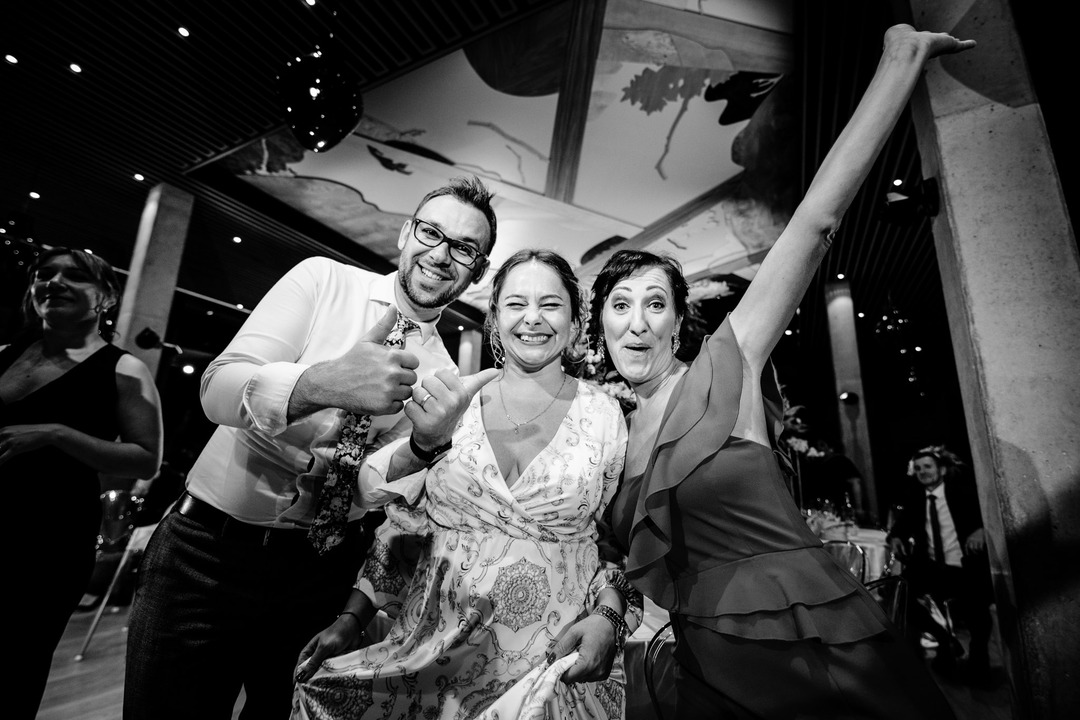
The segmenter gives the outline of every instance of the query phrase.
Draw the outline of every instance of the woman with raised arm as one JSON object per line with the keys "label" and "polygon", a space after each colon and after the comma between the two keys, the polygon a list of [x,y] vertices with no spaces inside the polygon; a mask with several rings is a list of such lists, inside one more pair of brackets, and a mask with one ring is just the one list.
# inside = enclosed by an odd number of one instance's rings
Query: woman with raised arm
{"label": "woman with raised arm", "polygon": [[[452,448],[424,473],[419,512],[404,513],[388,505],[389,524],[404,515],[399,525],[420,547],[394,624],[384,642],[360,648],[362,634],[381,593],[397,596],[404,580],[382,571],[392,550],[379,534],[344,613],[305,647],[297,665],[293,718],[302,719],[410,717],[455,718],[575,717],[614,720],[624,715],[624,693],[618,659],[629,631],[641,618],[641,597],[626,582],[617,566],[600,559],[598,523],[616,489],[625,451],[626,429],[618,402],[594,386],[567,373],[580,359],[578,341],[586,306],[572,268],[562,257],[549,251],[523,250],[507,259],[493,278],[487,328],[496,356],[505,358],[502,371],[476,394],[453,431]],[[411,418],[441,402],[426,380],[426,390],[416,390]]]}
{"label": "woman with raised arm", "polygon": [[738,305],[689,365],[675,358],[680,326],[687,310],[687,284],[676,261],[648,253],[622,250],[611,257],[593,284],[592,323],[597,342],[635,392],[637,405],[631,417],[624,483],[612,504],[613,529],[628,551],[626,575],[637,588],[669,611],[676,638],[678,716],[682,718],[722,717],[747,718],[951,718],[952,710],[930,675],[858,580],[829,556],[807,526],[787,489],[773,452],[782,419],[779,391],[769,358],[814,275],[836,229],[901,114],[926,62],[935,56],[967,50],[976,43],[899,24],[886,31],[883,55],[866,93]]}
{"label": "woman with raised arm", "polygon": [[6,675],[17,692],[10,693],[8,718],[34,718],[45,688],[54,651],[92,576],[102,516],[100,472],[133,479],[154,477],[161,463],[162,423],[158,393],[146,364],[109,343],[112,333],[106,319],[119,300],[120,287],[112,267],[102,259],[81,250],[56,247],[43,251],[32,267],[23,306],[25,325],[9,346],[0,349],[0,476],[8,493],[22,493],[34,501],[6,517],[5,531],[22,545],[9,561],[7,572],[28,594],[19,619],[34,633],[32,641],[20,644],[18,656]]}

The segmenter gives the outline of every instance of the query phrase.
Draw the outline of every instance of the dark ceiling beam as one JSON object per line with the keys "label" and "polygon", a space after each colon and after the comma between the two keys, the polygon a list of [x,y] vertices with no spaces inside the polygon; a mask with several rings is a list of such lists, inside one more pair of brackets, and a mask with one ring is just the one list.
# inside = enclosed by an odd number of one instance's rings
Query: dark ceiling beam
{"label": "dark ceiling beam", "polygon": [[[597,274],[612,254],[617,251],[626,249],[641,250],[673,230],[709,210],[726,197],[730,196],[733,191],[742,181],[743,174],[741,173],[694,198],[655,221],[627,240],[600,253],[579,268],[578,275],[583,281]],[[700,278],[692,276],[687,279],[692,281]],[[714,274],[715,270],[710,270],[708,274]]]}
{"label": "dark ceiling beam", "polygon": [[567,203],[572,203],[577,177],[597,58],[603,31],[606,0],[572,0],[574,5],[568,43],[566,70],[558,97],[545,190],[545,196]]}
{"label": "dark ceiling beam", "polygon": [[275,198],[219,167],[205,166],[198,170],[187,174],[192,178],[209,186],[236,200],[263,216],[317,241],[336,259],[350,262],[366,269],[383,274],[394,271],[397,267],[395,263],[371,251],[319,221]]}
{"label": "dark ceiling beam", "polygon": [[[313,240],[326,250],[329,257],[381,274],[386,274],[397,270],[397,264],[368,249],[324,224],[245,182],[220,167],[204,166],[200,169],[189,173],[188,176],[236,200],[257,213]],[[442,322],[475,330],[482,327],[485,313],[470,305],[457,300],[443,311]]]}

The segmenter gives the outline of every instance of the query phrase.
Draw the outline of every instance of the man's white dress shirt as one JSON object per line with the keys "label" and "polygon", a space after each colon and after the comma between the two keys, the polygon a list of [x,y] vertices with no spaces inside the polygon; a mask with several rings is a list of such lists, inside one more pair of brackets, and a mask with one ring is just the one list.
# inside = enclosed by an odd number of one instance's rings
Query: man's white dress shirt
{"label": "man's white dress shirt", "polygon": [[[188,492],[244,522],[270,527],[307,527],[314,514],[314,493],[326,475],[338,439],[344,411],[329,408],[289,423],[287,416],[290,395],[301,374],[314,363],[339,357],[354,346],[386,313],[388,306],[395,303],[396,273],[383,276],[325,258],[307,258],[288,272],[265,296],[224,351],[208,367],[202,377],[201,400],[208,418],[219,425],[186,478]],[[383,449],[369,454],[361,473],[358,499],[349,515],[351,521],[365,514],[361,506],[372,507],[403,493],[412,500],[420,488],[395,484],[393,492],[383,482],[391,453],[409,436],[409,423],[402,412],[391,416],[373,416],[368,442]],[[407,336],[405,348],[419,358],[418,382],[443,367],[458,371],[435,329],[437,318]]]}

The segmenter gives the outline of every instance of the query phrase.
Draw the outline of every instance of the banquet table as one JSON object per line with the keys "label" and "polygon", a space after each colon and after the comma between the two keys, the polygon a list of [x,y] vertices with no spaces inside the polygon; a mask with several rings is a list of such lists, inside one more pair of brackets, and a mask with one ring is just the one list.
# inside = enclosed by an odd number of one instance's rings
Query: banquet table
{"label": "banquet table", "polygon": [[866,560],[866,571],[865,580],[869,582],[880,577],[888,572],[892,573],[897,569],[890,563],[891,555],[884,530],[872,528],[863,528],[855,527],[848,534],[848,539],[860,547],[864,552]]}

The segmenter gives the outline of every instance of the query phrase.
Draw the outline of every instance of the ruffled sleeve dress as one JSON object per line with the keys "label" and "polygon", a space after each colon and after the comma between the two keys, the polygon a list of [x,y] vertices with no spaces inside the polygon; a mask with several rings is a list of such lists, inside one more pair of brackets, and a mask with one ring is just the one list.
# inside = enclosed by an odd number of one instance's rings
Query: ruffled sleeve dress
{"label": "ruffled sleeve dress", "polygon": [[[776,450],[731,434],[738,416],[743,382],[743,358],[727,319],[674,387],[644,474],[627,478],[612,502],[612,530],[628,550],[626,576],[644,594],[669,611],[676,638],[674,659],[680,668],[675,681],[677,717],[785,718],[821,718],[942,719],[955,717],[945,697],[922,662],[856,577],[830,557],[801,515],[786,484]],[[782,428],[782,402],[773,370],[763,372],[762,395],[773,446]]]}
{"label": "ruffled sleeve dress", "polygon": [[[788,640],[815,638],[828,643],[850,642],[885,632],[888,622],[880,607],[865,593],[857,579],[833,560],[803,519],[787,487],[774,449],[731,435],[739,411],[743,362],[728,320],[711,336],[670,397],[651,459],[643,475],[626,479],[612,506],[614,530],[629,550],[626,574],[644,594],[665,609],[718,632],[749,639]],[[762,387],[767,419],[775,440],[782,427],[782,400],[772,372],[765,372]]]}

